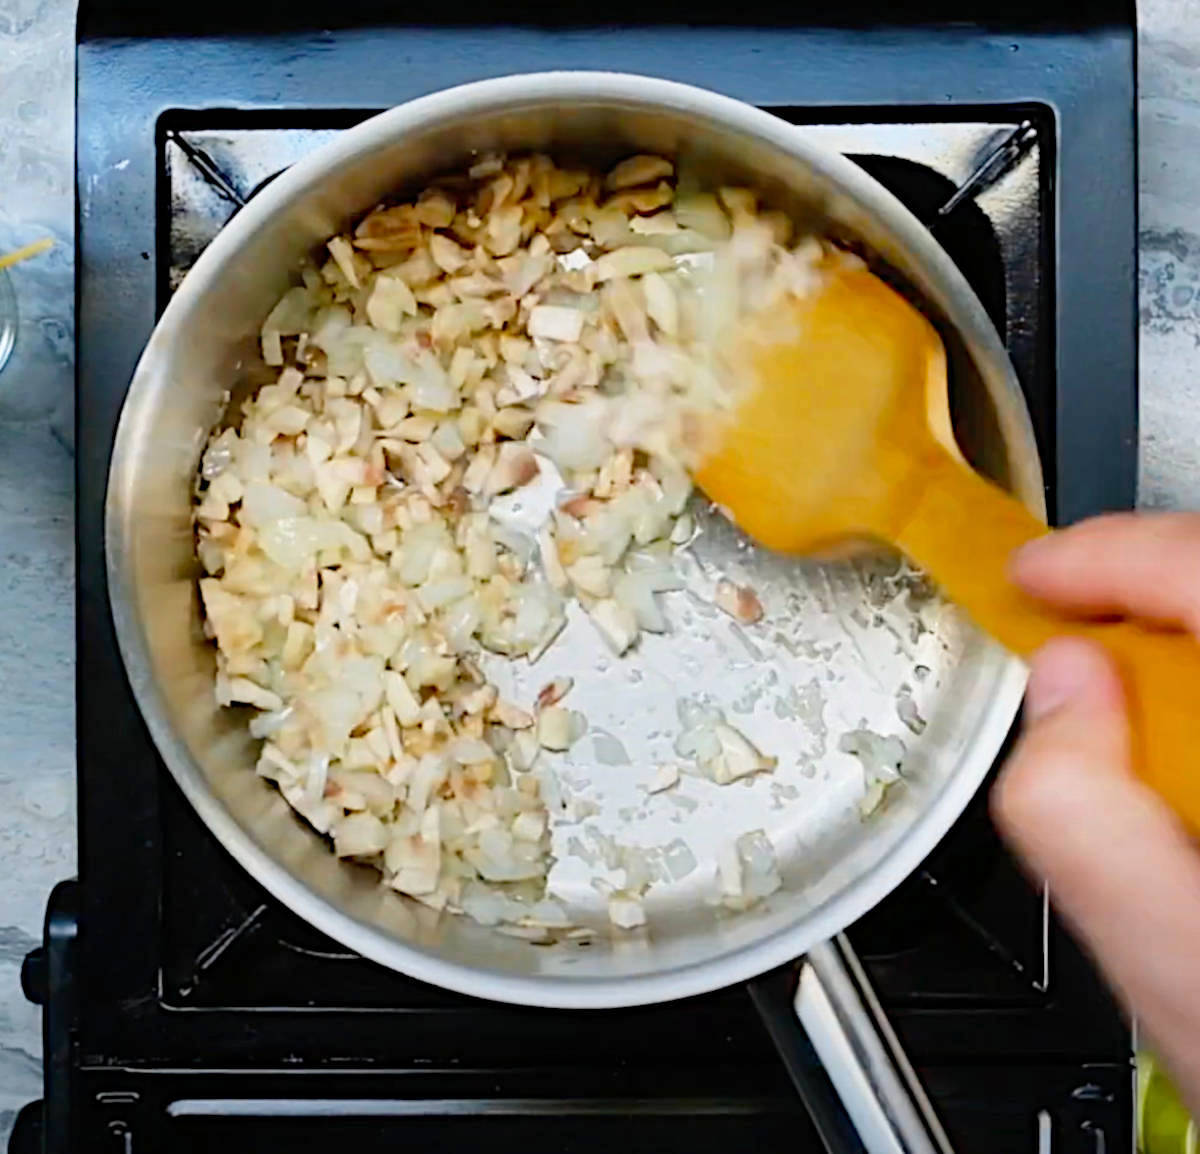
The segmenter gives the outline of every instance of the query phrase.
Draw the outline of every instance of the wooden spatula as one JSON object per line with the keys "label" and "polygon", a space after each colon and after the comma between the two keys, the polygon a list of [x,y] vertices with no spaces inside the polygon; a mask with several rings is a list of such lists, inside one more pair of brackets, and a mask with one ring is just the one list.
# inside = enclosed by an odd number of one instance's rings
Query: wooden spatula
{"label": "wooden spatula", "polygon": [[1139,772],[1200,834],[1200,645],[1186,635],[1132,622],[1093,622],[1064,617],[1026,597],[1005,575],[1012,551],[1049,530],[1020,503],[970,468],[959,453],[950,424],[944,346],[926,318],[865,268],[839,264],[829,268],[821,289],[787,306],[791,313],[771,316],[765,330],[751,322],[737,360],[748,376],[733,417],[718,429],[696,476],[699,486],[747,532],[769,548],[786,553],[818,553],[851,539],[873,538],[893,544],[933,576],[946,594],[966,609],[978,625],[1018,655],[1027,656],[1052,637],[1071,634],[1096,640],[1116,657],[1129,691]]}

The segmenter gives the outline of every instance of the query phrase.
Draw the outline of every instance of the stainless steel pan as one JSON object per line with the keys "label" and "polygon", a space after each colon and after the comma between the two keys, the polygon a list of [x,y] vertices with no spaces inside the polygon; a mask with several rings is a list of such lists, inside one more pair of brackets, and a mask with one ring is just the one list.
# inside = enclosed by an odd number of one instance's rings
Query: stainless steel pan
{"label": "stainless steel pan", "polygon": [[[925,596],[918,577],[887,557],[832,565],[787,563],[749,548],[725,524],[710,520],[687,562],[691,591],[674,596],[672,637],[649,638],[632,660],[610,661],[578,625],[535,667],[494,670],[527,694],[560,670],[577,677],[572,705],[586,714],[593,729],[561,767],[567,793],[599,808],[586,822],[557,828],[554,885],[582,919],[597,916],[593,877],[606,841],[650,847],[686,842],[687,855],[647,897],[651,931],[580,946],[531,947],[457,917],[439,917],[379,886],[371,872],[341,864],[250,769],[255,758],[242,724],[212,703],[213,655],[201,636],[188,499],[201,447],[231,388],[253,368],[259,324],[306,253],[375,203],[487,150],[539,149],[604,165],[638,150],[673,155],[707,181],[750,183],[797,217],[861,246],[904,279],[941,327],[950,349],[960,439],[969,457],[1041,512],[1042,483],[1031,426],[1013,370],[983,309],[949,258],[901,204],[848,160],[810,145],[791,125],[736,101],[683,85],[619,74],[551,73],[487,81],[423,97],[353,128],[273,181],[228,224],[185,279],[147,344],[127,396],[113,452],[107,511],[107,553],[113,613],[129,678],[163,758],[203,820],[236,858],[281,901],[348,947],[417,978],[476,996],[543,1006],[600,1008],[678,998],[751,978],[826,943],[891,891],[932,849],[979,787],[1013,720],[1025,681],[1021,665],[977,634],[953,609]],[[681,702],[716,703],[781,764],[774,774],[724,789],[685,778],[686,806],[637,788],[669,748]],[[757,827],[773,841],[785,885],[759,908],[731,917],[711,903],[717,856],[733,836]],[[859,814],[864,771],[841,737],[858,729],[904,740],[904,781],[869,820]],[[767,607],[769,627],[741,634],[705,607],[705,586],[722,573],[754,582]]]}

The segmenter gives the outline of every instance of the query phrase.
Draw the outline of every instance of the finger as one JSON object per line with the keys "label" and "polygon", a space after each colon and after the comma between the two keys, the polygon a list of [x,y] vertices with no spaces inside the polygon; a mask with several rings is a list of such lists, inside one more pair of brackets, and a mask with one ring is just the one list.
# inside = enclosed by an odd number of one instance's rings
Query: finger
{"label": "finger", "polygon": [[1123,999],[1138,1015],[1193,1107],[1200,1110],[1200,854],[1170,809],[1131,774],[1129,736],[1119,678],[1104,652],[1083,641],[1065,639],[1051,643],[1034,659],[1029,690],[1027,731],[992,797],[998,825],[1034,873],[1048,880],[1052,900],[1098,959]]}
{"label": "finger", "polygon": [[1034,541],[1014,555],[1011,567],[1012,578],[1031,595],[1085,615],[1133,615],[1183,626],[1200,635],[1200,513],[1171,514],[1115,514],[1089,520]]}

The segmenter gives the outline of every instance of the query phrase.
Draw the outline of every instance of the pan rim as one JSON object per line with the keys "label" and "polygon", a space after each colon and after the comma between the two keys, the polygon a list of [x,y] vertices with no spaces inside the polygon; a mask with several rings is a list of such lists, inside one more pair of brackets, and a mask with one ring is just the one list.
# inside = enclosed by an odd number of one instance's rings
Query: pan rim
{"label": "pan rim", "polygon": [[[961,813],[992,766],[1016,714],[1024,688],[1025,668],[1017,658],[997,656],[990,700],[979,713],[972,740],[949,780],[891,853],[798,922],[763,939],[684,966],[619,978],[511,973],[465,964],[401,939],[349,913],[296,877],[252,837],[210,788],[205,773],[171,723],[139,613],[129,557],[133,543],[132,503],[122,497],[134,482],[133,463],[146,414],[142,398],[153,391],[157,347],[169,343],[194,302],[248,233],[344,160],[412,133],[485,112],[490,114],[563,101],[688,112],[754,138],[804,161],[903,239],[926,231],[900,201],[845,157],[808,142],[788,123],[739,100],[676,82],[624,73],[571,71],[522,74],[479,81],[423,96],[364,121],[288,169],[245,206],[234,226],[219,233],[169,303],[136,365],[115,436],[106,502],[105,547],[109,594],[119,648],[135,697],[163,761],[202,820],[242,866],[277,899],[321,930],[373,961],[457,993],[528,1006],[587,1009],[634,1006],[688,997],[746,980],[793,959],[844,928],[879,902],[926,857]],[[934,280],[966,311],[966,337],[1003,365],[1015,388],[1015,376],[1000,341],[965,279],[947,255],[939,249],[922,254]],[[1034,439],[1026,410],[1022,408],[1028,442]],[[1035,506],[1041,494],[1021,494]]]}

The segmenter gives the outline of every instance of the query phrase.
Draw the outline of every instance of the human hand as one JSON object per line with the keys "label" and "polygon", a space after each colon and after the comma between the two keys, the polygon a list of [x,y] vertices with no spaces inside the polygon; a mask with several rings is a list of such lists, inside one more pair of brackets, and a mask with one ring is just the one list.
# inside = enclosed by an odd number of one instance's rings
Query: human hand
{"label": "human hand", "polygon": [[[1098,646],[1066,637],[1044,647],[1033,659],[1026,704],[1026,731],[992,796],[993,813],[1001,830],[1032,871],[1048,880],[1053,902],[1100,963],[1123,1001],[1137,1016],[1156,1054],[1164,1061],[1193,1112],[1200,1118],[1200,848],[1161,798],[1133,776],[1124,694],[1115,666]],[[1049,536],[1022,551],[1013,561],[1012,576],[1029,594],[1082,616],[1127,616],[1153,620],[1200,635],[1200,514],[1124,515],[1102,517]],[[1200,789],[1200,751],[1194,760]]]}

